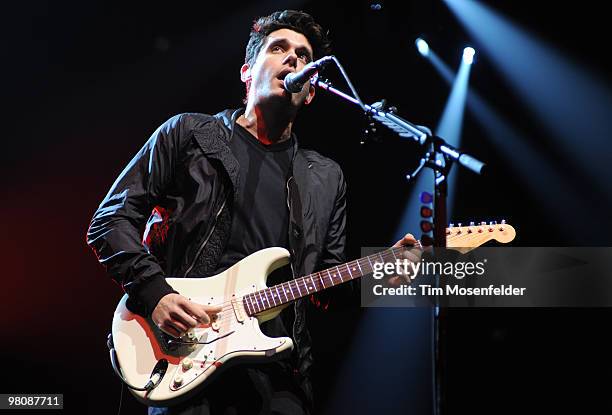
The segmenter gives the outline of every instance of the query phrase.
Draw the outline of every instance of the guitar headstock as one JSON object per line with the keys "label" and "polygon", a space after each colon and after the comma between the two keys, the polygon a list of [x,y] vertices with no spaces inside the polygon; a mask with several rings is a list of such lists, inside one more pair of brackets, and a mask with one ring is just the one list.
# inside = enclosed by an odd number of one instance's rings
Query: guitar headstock
{"label": "guitar headstock", "polygon": [[457,249],[462,252],[466,252],[476,248],[491,240],[504,244],[511,242],[516,237],[516,231],[512,226],[504,221],[500,223],[494,222],[476,224],[472,221],[469,226],[452,226],[446,229],[447,241],[446,239],[447,248]]}

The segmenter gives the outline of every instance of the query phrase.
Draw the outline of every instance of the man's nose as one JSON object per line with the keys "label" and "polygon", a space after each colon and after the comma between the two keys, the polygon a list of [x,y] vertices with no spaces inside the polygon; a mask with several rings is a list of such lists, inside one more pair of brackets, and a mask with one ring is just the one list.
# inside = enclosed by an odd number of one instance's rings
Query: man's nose
{"label": "man's nose", "polygon": [[283,62],[281,63],[286,64],[295,67],[297,67],[297,63],[298,59],[297,56],[294,51],[289,51],[283,60]]}

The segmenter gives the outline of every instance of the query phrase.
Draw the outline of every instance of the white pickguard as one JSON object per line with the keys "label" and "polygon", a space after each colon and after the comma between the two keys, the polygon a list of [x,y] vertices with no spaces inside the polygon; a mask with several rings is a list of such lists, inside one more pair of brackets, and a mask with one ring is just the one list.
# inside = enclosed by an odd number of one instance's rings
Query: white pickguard
{"label": "white pickguard", "polygon": [[[182,295],[197,303],[210,305],[225,304],[213,327],[198,327],[193,330],[198,342],[209,342],[209,344],[200,344],[191,349],[187,346],[182,346],[174,353],[161,346],[165,341],[150,321],[129,311],[126,307],[127,296],[123,297],[115,312],[112,329],[114,343],[122,373],[128,382],[136,386],[145,386],[155,366],[160,359],[167,359],[169,363],[167,371],[160,384],[149,393],[130,390],[140,401],[153,406],[166,406],[184,399],[198,388],[220,368],[234,358],[268,358],[292,348],[293,344],[290,338],[269,338],[259,330],[259,322],[273,318],[281,312],[281,307],[250,318],[242,307],[242,296],[266,288],[267,274],[288,263],[289,254],[287,250],[275,247],[262,250],[249,256],[222,273],[209,278],[168,278],[167,282]],[[183,363],[191,361],[191,367],[183,369]]]}

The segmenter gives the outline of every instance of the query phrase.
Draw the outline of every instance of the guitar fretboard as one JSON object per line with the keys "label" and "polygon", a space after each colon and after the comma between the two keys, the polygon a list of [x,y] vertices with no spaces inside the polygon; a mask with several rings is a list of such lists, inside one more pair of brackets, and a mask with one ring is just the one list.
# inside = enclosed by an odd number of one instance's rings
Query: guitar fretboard
{"label": "guitar fretboard", "polygon": [[[246,311],[251,316],[294,301],[298,299],[371,273],[375,263],[381,263],[394,262],[398,259],[405,259],[401,253],[405,250],[409,250],[413,247],[402,246],[392,248],[340,265],[261,290],[247,295],[243,297],[243,304]],[[487,225],[484,221],[477,225],[472,223],[468,226],[451,227],[446,229],[446,247],[458,249],[462,252],[467,248],[472,249],[481,245],[490,240],[494,239],[501,243],[508,243],[514,239],[516,232],[512,226],[503,222],[499,224],[491,222]]]}
{"label": "guitar fretboard", "polygon": [[243,304],[248,314],[253,315],[294,301],[309,295],[343,283],[356,279],[373,272],[375,263],[394,262],[398,259],[403,260],[401,252],[412,247],[395,247],[356,260],[282,283],[247,295],[243,296]]}

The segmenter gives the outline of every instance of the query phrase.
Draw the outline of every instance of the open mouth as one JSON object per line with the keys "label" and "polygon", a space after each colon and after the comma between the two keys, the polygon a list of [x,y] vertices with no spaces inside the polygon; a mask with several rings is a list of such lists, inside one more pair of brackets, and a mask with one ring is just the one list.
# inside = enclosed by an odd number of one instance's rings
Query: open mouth
{"label": "open mouth", "polygon": [[290,70],[283,70],[277,75],[277,79],[284,81],[285,77],[290,73],[292,73],[292,71]]}

